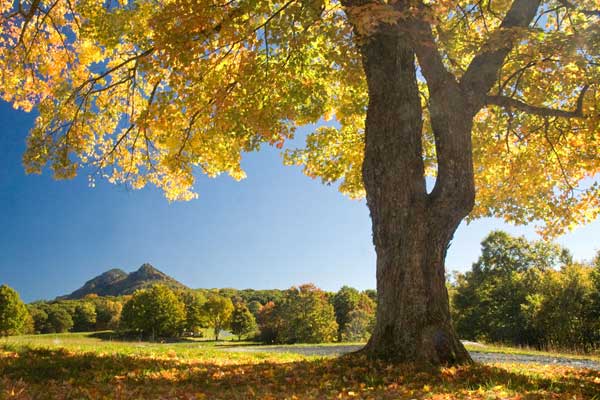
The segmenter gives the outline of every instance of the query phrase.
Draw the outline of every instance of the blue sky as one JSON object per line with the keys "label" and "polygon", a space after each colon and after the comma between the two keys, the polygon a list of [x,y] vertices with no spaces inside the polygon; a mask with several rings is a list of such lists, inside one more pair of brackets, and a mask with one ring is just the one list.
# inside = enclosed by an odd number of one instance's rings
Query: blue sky
{"label": "blue sky", "polygon": [[[369,214],[364,201],[350,200],[339,194],[334,186],[326,186],[303,175],[299,168],[282,166],[279,150],[267,148],[258,153],[244,155],[244,166],[249,177],[237,183],[226,176],[215,179],[200,178],[196,186],[201,198],[185,203],[168,203],[159,191],[153,188],[133,192],[101,181],[90,189],[85,172],[72,181],[54,181],[49,173],[25,176],[21,163],[27,133],[33,122],[33,116],[12,110],[6,103],[0,103],[0,241],[0,284],[5,283],[19,291],[26,302],[70,293],[92,277],[114,266],[131,272],[146,261],[191,287],[284,288],[310,281],[327,290],[336,290],[344,284],[363,289],[375,287],[375,255],[372,247]],[[533,228],[514,228],[491,218],[459,227],[448,254],[447,270],[466,270],[479,255],[479,242],[491,229],[501,229],[535,238]],[[577,259],[590,259],[600,246],[600,222],[596,222],[557,240],[571,249]]]}

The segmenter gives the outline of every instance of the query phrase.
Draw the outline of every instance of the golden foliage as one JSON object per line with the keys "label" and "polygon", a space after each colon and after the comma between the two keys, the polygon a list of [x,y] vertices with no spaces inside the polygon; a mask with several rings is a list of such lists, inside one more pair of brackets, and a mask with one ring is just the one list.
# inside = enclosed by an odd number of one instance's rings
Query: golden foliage
{"label": "golden foliage", "polygon": [[[169,200],[193,199],[196,172],[213,177],[225,172],[235,179],[245,178],[241,165],[242,153],[257,150],[264,144],[282,147],[300,125],[322,123],[307,139],[306,147],[286,152],[285,163],[303,165],[306,173],[327,183],[341,181],[340,190],[353,198],[364,196],[361,173],[367,92],[360,56],[346,12],[361,35],[369,37],[382,25],[395,25],[401,18],[418,18],[432,25],[434,43],[447,69],[459,80],[475,56],[510,41],[514,44],[489,95],[510,97],[512,106],[489,105],[477,115],[473,132],[477,202],[471,218],[493,215],[518,223],[541,221],[542,232],[553,236],[580,222],[592,221],[600,211],[600,187],[597,182],[600,165],[598,125],[600,118],[600,30],[594,10],[600,10],[600,0],[543,1],[534,24],[525,29],[504,29],[500,23],[513,1],[415,1],[404,15],[396,11],[396,2],[363,2],[345,10],[337,0],[256,0],[223,2],[212,0],[145,0],[100,2],[92,0],[3,0],[0,10],[0,96],[26,112],[37,106],[39,115],[30,134],[24,160],[27,171],[38,173],[49,163],[58,178],[72,178],[83,163],[111,181],[141,188],[150,183],[162,189]],[[421,76],[424,114],[424,154],[430,175],[435,176],[435,148],[427,111],[427,91]],[[544,115],[523,104],[542,110],[562,110],[564,115]]]}

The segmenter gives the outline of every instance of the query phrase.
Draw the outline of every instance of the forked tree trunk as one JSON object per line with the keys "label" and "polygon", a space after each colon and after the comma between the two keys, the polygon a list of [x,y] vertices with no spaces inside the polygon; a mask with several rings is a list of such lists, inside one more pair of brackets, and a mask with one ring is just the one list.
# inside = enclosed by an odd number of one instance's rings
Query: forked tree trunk
{"label": "forked tree trunk", "polygon": [[[439,159],[438,181],[433,192],[428,195],[425,183],[422,144],[422,108],[417,83],[414,53],[409,43],[396,29],[384,27],[360,46],[369,89],[369,102],[366,123],[366,142],[363,176],[373,227],[373,238],[377,256],[377,287],[378,295],[377,318],[375,330],[365,350],[370,356],[402,362],[437,365],[466,363],[472,360],[452,328],[445,279],[444,261],[449,243],[459,223],[472,208],[473,196],[468,168],[462,176],[452,175],[445,161]],[[440,138],[435,146],[448,149],[464,146],[470,158],[470,127],[463,115],[444,115],[460,112],[460,104],[449,99],[441,104],[433,104],[431,108],[434,129],[463,130],[464,143],[445,143]]]}

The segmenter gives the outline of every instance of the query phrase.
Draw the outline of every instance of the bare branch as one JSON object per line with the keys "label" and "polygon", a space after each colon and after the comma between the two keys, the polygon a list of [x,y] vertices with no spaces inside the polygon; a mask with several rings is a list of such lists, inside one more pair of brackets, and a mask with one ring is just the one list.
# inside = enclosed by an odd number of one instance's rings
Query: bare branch
{"label": "bare branch", "polygon": [[583,111],[583,103],[585,95],[589,88],[587,84],[582,89],[577,100],[576,109],[572,111],[536,106],[531,105],[519,100],[507,96],[495,95],[486,96],[485,104],[500,106],[509,109],[515,109],[530,114],[545,117],[576,118],[585,118]]}
{"label": "bare branch", "polygon": [[544,124],[545,124],[544,136],[546,140],[549,145],[552,152],[556,158],[563,177],[564,182],[569,188],[571,196],[573,195],[575,188],[570,182],[570,180],[562,161],[560,156],[555,147],[554,143],[550,139],[548,134],[548,130],[549,124],[548,120],[546,119]]}
{"label": "bare branch", "polygon": [[139,59],[149,55],[156,49],[151,48],[147,50],[123,61],[117,65],[109,69],[98,75],[91,77],[85,81],[74,90],[71,95],[67,101],[71,100],[75,96],[89,84],[92,84],[92,90],[94,84],[100,80],[114,72],[124,66],[134,61],[138,61]]}

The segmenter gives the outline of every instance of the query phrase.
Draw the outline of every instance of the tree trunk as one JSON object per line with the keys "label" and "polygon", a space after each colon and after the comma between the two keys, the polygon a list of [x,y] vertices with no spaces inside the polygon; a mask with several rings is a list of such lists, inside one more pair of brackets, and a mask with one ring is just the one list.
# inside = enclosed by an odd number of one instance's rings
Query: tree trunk
{"label": "tree trunk", "polygon": [[371,356],[395,361],[434,365],[467,363],[472,360],[452,328],[445,278],[444,260],[449,243],[459,223],[473,207],[472,167],[449,163],[440,154],[439,147],[449,150],[461,148],[468,159],[462,161],[471,162],[469,117],[464,118],[459,99],[453,99],[452,87],[448,88],[450,98],[440,104],[430,105],[434,129],[450,130],[461,139],[453,142],[436,141],[438,149],[438,178],[433,192],[428,195],[425,183],[422,144],[422,110],[416,75],[415,56],[409,41],[395,26],[383,26],[362,44],[361,49],[369,90],[369,102],[366,122],[365,157],[363,167],[363,176],[373,227],[373,239],[377,256],[377,289],[378,293],[377,320],[374,333],[365,350]]}

